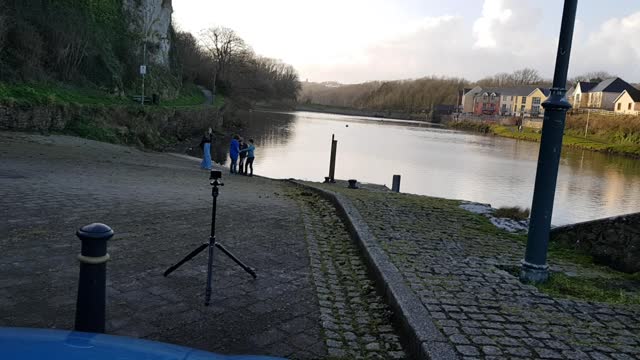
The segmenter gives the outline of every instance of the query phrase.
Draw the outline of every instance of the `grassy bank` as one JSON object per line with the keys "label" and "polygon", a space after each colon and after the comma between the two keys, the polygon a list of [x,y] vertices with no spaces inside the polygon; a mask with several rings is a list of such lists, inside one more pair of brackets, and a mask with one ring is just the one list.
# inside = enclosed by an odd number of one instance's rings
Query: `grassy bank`
{"label": "grassy bank", "polygon": [[[496,227],[484,216],[467,211],[459,207],[461,201],[416,195],[392,193],[367,185],[356,191],[347,188],[343,181],[336,184],[306,183],[321,188],[340,193],[350,199],[361,214],[378,242],[388,253],[392,261],[401,269],[411,264],[420,263],[416,257],[428,257],[430,263],[436,259],[460,257],[454,260],[462,263],[465,259],[490,258],[498,260],[498,267],[518,277],[520,269],[519,263],[526,250],[527,234],[510,234]],[[537,286],[539,290],[556,298],[570,298],[614,304],[640,305],[640,274],[626,274],[598,264],[591,255],[552,241],[549,246],[548,257],[553,272],[550,281]],[[503,209],[503,211],[523,216],[526,210],[518,209]]]}
{"label": "grassy bank", "polygon": [[[603,152],[636,157],[640,157],[640,136],[635,134],[640,134],[640,130],[636,133],[635,129],[622,129],[612,126],[608,128],[600,128],[584,136],[584,124],[581,131],[579,131],[581,120],[576,120],[569,117],[567,121],[567,126],[563,139],[563,146],[585,149],[593,151]],[[448,126],[456,129],[473,131],[521,140],[534,141],[539,142],[541,137],[540,131],[536,129],[525,128],[522,132],[518,132],[516,126],[507,126],[492,124],[488,124],[474,121],[449,122]],[[624,123],[627,119],[619,118],[616,122]]]}
{"label": "grassy bank", "polygon": [[[67,105],[71,104],[84,105],[125,106],[136,106],[137,104],[131,97],[138,94],[130,93],[123,97],[113,95],[101,89],[90,87],[79,87],[56,83],[28,83],[18,84],[0,83],[0,104],[26,106]],[[179,96],[175,99],[165,100],[161,99],[160,106],[168,107],[183,106],[199,106],[205,103],[205,97],[197,86],[190,84],[185,84]],[[217,105],[221,106],[224,100],[220,95],[216,100]]]}

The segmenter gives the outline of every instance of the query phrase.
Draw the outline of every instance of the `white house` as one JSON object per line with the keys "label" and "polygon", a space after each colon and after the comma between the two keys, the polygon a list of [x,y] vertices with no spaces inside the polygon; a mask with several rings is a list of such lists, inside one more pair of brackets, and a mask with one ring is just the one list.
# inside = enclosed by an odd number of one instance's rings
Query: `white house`
{"label": "white house", "polygon": [[640,115],[640,90],[632,91],[624,90],[614,101],[614,112],[618,114],[635,115]]}
{"label": "white house", "polygon": [[462,112],[465,113],[473,113],[474,109],[474,97],[481,92],[482,92],[482,88],[479,86],[475,86],[475,87],[469,90],[462,95]]}
{"label": "white house", "polygon": [[609,110],[614,110],[614,103],[615,101],[623,91],[627,90],[631,93],[638,91],[633,86],[618,77],[604,80],[594,87],[588,92],[588,102],[587,106],[590,108],[595,108]]}

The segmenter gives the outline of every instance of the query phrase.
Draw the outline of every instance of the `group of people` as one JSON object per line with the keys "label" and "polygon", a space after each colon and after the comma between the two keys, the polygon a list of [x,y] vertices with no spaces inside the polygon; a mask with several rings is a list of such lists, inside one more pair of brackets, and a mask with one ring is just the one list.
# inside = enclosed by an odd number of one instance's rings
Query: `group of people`
{"label": "group of people", "polygon": [[[233,135],[230,145],[229,153],[231,160],[230,173],[235,174],[240,174],[249,176],[253,176],[253,165],[255,158],[255,147],[253,139],[249,139],[246,143],[243,138],[238,135]],[[200,166],[204,169],[212,169],[211,150],[211,144],[213,140],[213,132],[210,127],[201,140],[200,145],[204,153],[203,159]]]}
{"label": "group of people", "polygon": [[[255,147],[253,139],[249,139],[247,144],[244,139],[238,135],[234,135],[231,140],[229,153],[231,158],[230,173],[235,174],[239,174],[253,176],[253,163],[255,159]],[[249,168],[251,172],[249,174]]]}

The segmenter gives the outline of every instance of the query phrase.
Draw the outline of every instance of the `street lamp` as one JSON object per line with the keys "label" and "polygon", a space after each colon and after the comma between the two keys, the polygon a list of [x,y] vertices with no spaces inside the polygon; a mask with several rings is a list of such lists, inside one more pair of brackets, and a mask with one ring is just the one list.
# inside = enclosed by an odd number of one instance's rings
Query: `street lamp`
{"label": "street lamp", "polygon": [[566,117],[566,112],[572,107],[565,98],[566,90],[566,84],[577,5],[577,0],[565,0],[564,5],[553,83],[550,96],[542,105],[545,110],[535,183],[531,214],[526,251],[522,264],[520,279],[525,282],[537,283],[546,281],[548,277],[547,252],[557,177]]}

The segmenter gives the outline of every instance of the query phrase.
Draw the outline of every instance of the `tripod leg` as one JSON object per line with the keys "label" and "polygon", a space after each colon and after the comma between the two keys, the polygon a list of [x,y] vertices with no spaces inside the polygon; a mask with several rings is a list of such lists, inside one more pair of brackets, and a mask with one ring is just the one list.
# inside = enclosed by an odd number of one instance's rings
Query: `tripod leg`
{"label": "tripod leg", "polygon": [[208,245],[209,249],[208,254],[207,277],[206,289],[205,294],[205,306],[209,306],[210,302],[212,287],[212,275],[213,255],[213,251],[215,242],[215,238],[211,237]]}
{"label": "tripod leg", "polygon": [[164,276],[167,277],[167,276],[178,268],[185,263],[190,260],[206,248],[206,247],[210,244],[206,243],[200,246],[194,250],[190,253],[184,258],[176,264],[170,267],[164,272]]}
{"label": "tripod leg", "polygon": [[241,267],[255,279],[257,276],[255,270],[250,267],[246,265],[236,257],[230,252],[221,244],[216,242],[215,245],[223,252],[229,257],[237,264]]}

